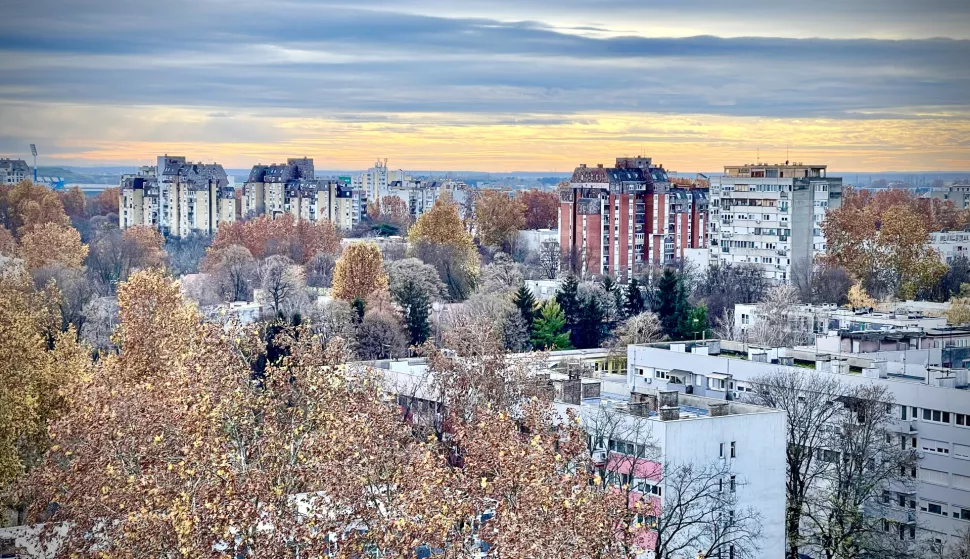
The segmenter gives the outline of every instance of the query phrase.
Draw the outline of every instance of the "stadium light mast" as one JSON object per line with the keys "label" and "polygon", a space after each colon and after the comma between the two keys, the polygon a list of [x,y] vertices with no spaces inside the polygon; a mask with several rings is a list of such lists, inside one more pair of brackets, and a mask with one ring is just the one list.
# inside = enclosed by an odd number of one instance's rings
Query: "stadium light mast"
{"label": "stadium light mast", "polygon": [[35,144],[31,143],[30,145],[31,153],[32,153],[34,166],[33,167],[33,180],[35,184],[37,181],[37,150]]}

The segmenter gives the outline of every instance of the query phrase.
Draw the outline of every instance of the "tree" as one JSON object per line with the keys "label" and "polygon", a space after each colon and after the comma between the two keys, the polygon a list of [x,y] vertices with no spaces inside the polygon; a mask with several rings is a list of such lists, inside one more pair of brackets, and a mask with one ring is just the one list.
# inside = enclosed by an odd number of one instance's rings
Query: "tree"
{"label": "tree", "polygon": [[286,317],[297,311],[301,302],[301,296],[306,296],[303,292],[304,282],[301,269],[288,258],[281,255],[273,255],[259,263],[257,273],[260,283],[263,299],[270,307],[275,315],[279,317]]}
{"label": "tree", "polygon": [[95,197],[96,214],[101,215],[118,214],[120,209],[120,189],[117,187],[107,187],[99,195]]}
{"label": "tree", "polygon": [[346,300],[351,300],[355,298],[364,298],[376,291],[386,289],[388,285],[388,278],[383,268],[383,256],[378,246],[374,242],[352,243],[345,249],[336,263],[334,271],[332,293],[335,298]]}
{"label": "tree", "polygon": [[212,240],[211,236],[201,235],[193,233],[185,237],[168,236],[165,240],[164,249],[168,256],[168,264],[174,275],[179,276],[198,273],[201,265]]}
{"label": "tree", "polygon": [[319,252],[311,259],[305,265],[307,285],[313,287],[329,288],[332,284],[336,261],[336,256],[325,252]]}
{"label": "tree", "polygon": [[412,222],[412,217],[410,209],[406,201],[395,195],[383,195],[376,201],[368,204],[368,215],[372,221],[382,221],[390,223],[404,229],[410,226]]}
{"label": "tree", "polygon": [[320,252],[335,254],[340,250],[340,238],[333,224],[327,221],[313,222],[298,220],[290,213],[275,219],[265,216],[260,216],[251,220],[234,222],[221,225],[207,252],[206,258],[213,261],[219,261],[219,252],[234,244],[246,247],[257,261],[275,254],[286,255],[297,263],[304,264]]}
{"label": "tree", "polygon": [[843,192],[843,200],[840,208],[828,212],[823,228],[828,248],[828,261],[846,269],[855,280],[862,282],[868,291],[878,296],[894,295],[910,299],[918,290],[932,286],[945,271],[945,265],[940,262],[939,255],[928,246],[931,219],[922,212],[915,196],[908,192],[892,189],[873,194],[865,190],[859,191],[849,188]]}
{"label": "tree", "polygon": [[581,305],[579,294],[579,281],[577,277],[573,275],[568,275],[563,280],[556,292],[555,299],[565,318],[567,327],[572,327],[577,323],[580,317]]}
{"label": "tree", "polygon": [[822,474],[822,479],[807,507],[807,522],[812,540],[818,543],[827,559],[875,557],[898,558],[910,557],[909,546],[899,536],[901,529],[896,533],[886,533],[883,522],[892,506],[882,496],[891,489],[909,491],[915,489],[915,475],[918,457],[915,449],[900,444],[899,434],[894,431],[889,411],[895,408],[892,395],[885,386],[865,385],[846,392],[838,401],[840,405],[827,431],[829,438],[822,446],[835,452]]}
{"label": "tree", "polygon": [[65,396],[73,382],[83,380],[88,373],[89,361],[85,350],[76,343],[76,334],[72,328],[60,333],[60,323],[52,324],[49,293],[34,291],[26,275],[1,274],[0,279],[0,336],[3,340],[0,348],[0,416],[0,506],[13,505],[22,515],[24,503],[16,501],[14,494],[9,492],[12,482],[39,464],[50,444],[46,425],[68,410],[70,399]]}
{"label": "tree", "polygon": [[811,343],[813,339],[814,325],[811,320],[798,313],[798,291],[794,286],[783,284],[774,287],[767,292],[764,299],[758,304],[755,314],[756,318],[753,325],[749,330],[749,338],[752,343],[764,345],[771,347],[789,347]]}
{"label": "tree", "polygon": [[0,255],[12,256],[16,256],[19,251],[17,240],[9,230],[0,223]]}
{"label": "tree", "polygon": [[566,319],[558,303],[553,299],[543,304],[540,309],[539,315],[535,320],[532,332],[532,344],[536,349],[545,350],[572,349],[570,342],[570,332],[565,329]]}
{"label": "tree", "polygon": [[149,226],[136,226],[123,231],[115,228],[96,230],[87,259],[88,269],[96,279],[102,295],[113,295],[118,285],[127,280],[133,270],[162,266],[166,256],[164,249],[164,240],[160,232]]}
{"label": "tree", "polygon": [[556,241],[543,242],[539,247],[538,264],[544,279],[556,279],[560,271],[561,255],[560,243]]}
{"label": "tree", "polygon": [[918,299],[926,299],[936,301],[945,301],[959,293],[961,284],[966,283],[970,283],[970,258],[961,255],[953,258],[949,263],[947,270],[940,278],[936,285],[931,288],[925,289],[918,295]]}
{"label": "tree", "polygon": [[71,268],[80,268],[88,254],[89,246],[81,243],[80,234],[70,226],[49,222],[32,227],[21,239],[21,254],[30,270],[34,270],[45,267],[60,266]]}
{"label": "tree", "polygon": [[79,219],[87,217],[86,206],[86,197],[79,187],[75,186],[71,188],[57,192],[65,212],[68,217],[72,219]]}
{"label": "tree", "polygon": [[870,297],[861,283],[856,283],[849,289],[847,297],[850,305],[854,308],[874,307],[877,304],[874,298]]}
{"label": "tree", "polygon": [[515,293],[513,297],[513,303],[518,309],[527,327],[530,333],[533,327],[536,316],[539,309],[538,303],[530,289],[523,284]]}
{"label": "tree", "polygon": [[527,229],[553,229],[557,228],[560,202],[557,192],[532,189],[517,193],[516,197],[522,204],[525,220],[523,227]]}
{"label": "tree", "polygon": [[220,292],[224,300],[231,302],[238,301],[249,301],[252,296],[252,284],[257,267],[256,262],[249,250],[240,245],[232,245],[219,252],[220,260],[216,263],[212,263],[207,271],[212,274],[218,282]]}
{"label": "tree", "polygon": [[479,238],[483,246],[496,246],[506,253],[511,253],[518,233],[527,224],[524,216],[525,206],[521,201],[515,198],[510,200],[506,193],[495,190],[481,190],[475,203],[475,211],[476,225]]}
{"label": "tree", "polygon": [[111,339],[118,322],[118,302],[116,297],[99,297],[88,300],[83,309],[84,322],[80,330],[80,340],[95,351],[111,351],[117,349]]}
{"label": "tree", "polygon": [[57,325],[61,331],[68,331],[71,326],[78,335],[81,331],[86,321],[84,309],[87,304],[95,295],[95,286],[81,269],[74,268],[59,267],[42,268],[34,271],[33,276],[37,291],[44,291],[48,298],[48,307],[57,311],[59,321]]}
{"label": "tree", "polygon": [[515,262],[507,254],[500,252],[493,257],[492,262],[484,266],[482,270],[479,288],[483,293],[506,293],[514,290],[523,285],[524,280],[520,265]]}
{"label": "tree", "polygon": [[649,343],[659,341],[662,337],[662,329],[659,319],[655,313],[647,311],[633,316],[631,316],[622,323],[616,331],[616,347],[617,351],[625,354],[626,348],[628,345]]}
{"label": "tree", "polygon": [[970,556],[970,528],[967,528],[961,533],[956,541],[952,542],[946,550],[945,559],[962,559]]}
{"label": "tree", "polygon": [[60,197],[51,189],[43,185],[38,185],[28,181],[22,181],[6,191],[4,216],[5,226],[16,233],[21,238],[35,227],[47,224],[55,224],[64,227],[70,227],[71,223],[69,218],[65,212]]}
{"label": "tree", "polygon": [[648,309],[645,302],[642,288],[639,281],[635,278],[631,278],[627,285],[626,298],[624,304],[624,313],[628,316],[633,316],[641,314]]}
{"label": "tree", "polygon": [[953,297],[950,301],[950,308],[947,312],[946,316],[948,324],[955,325],[970,323],[970,283],[964,283],[961,287],[959,296]]}
{"label": "tree", "polygon": [[747,394],[753,403],[771,408],[784,410],[787,414],[786,433],[786,465],[787,471],[785,520],[787,539],[787,559],[797,559],[802,557],[802,548],[810,543],[804,527],[810,504],[828,468],[829,463],[818,449],[823,449],[828,443],[827,429],[838,413],[837,401],[845,391],[845,387],[835,379],[816,373],[786,369],[780,370],[751,380],[756,390]]}
{"label": "tree", "polygon": [[408,333],[397,317],[389,313],[372,311],[367,313],[357,328],[355,350],[357,357],[362,360],[394,359],[403,357],[407,355],[408,341]]}
{"label": "tree", "polygon": [[747,264],[740,265],[724,264],[717,266],[710,266],[698,283],[694,291],[694,298],[698,301],[702,301],[708,308],[709,316],[719,317],[723,316],[726,309],[732,313],[736,304],[748,304],[757,303],[769,287],[763,271],[756,266]]}
{"label": "tree", "polygon": [[843,268],[826,264],[822,264],[815,267],[811,284],[811,291],[810,300],[814,305],[829,304],[844,305],[848,303],[848,292],[853,283],[847,271]]}
{"label": "tree", "polygon": [[571,344],[579,349],[599,348],[606,336],[607,325],[605,321],[608,313],[604,300],[610,298],[602,290],[600,285],[583,294],[580,301],[579,317],[575,325],[571,327]]}
{"label": "tree", "polygon": [[666,268],[657,284],[655,300],[657,305],[654,310],[660,318],[663,334],[670,339],[680,339],[682,334],[681,325],[685,324],[688,319],[689,310],[683,285],[678,275],[671,268]]}
{"label": "tree", "polygon": [[451,301],[461,301],[469,296],[477,278],[479,266],[479,257],[472,238],[465,230],[456,204],[449,199],[439,199],[431,209],[420,216],[408,233],[411,255],[417,257],[436,268],[441,279],[447,287]]}
{"label": "tree", "polygon": [[443,298],[446,290],[435,269],[415,258],[410,258],[393,262],[388,265],[389,289],[392,298],[401,309],[410,337],[411,345],[420,345],[427,339],[431,331],[429,320],[432,302]]}

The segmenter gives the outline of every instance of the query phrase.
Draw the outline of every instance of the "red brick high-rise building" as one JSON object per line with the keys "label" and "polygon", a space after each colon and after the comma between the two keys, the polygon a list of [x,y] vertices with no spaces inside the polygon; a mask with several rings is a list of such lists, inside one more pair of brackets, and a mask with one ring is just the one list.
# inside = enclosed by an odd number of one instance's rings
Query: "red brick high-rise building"
{"label": "red brick high-rise building", "polygon": [[566,267],[584,276],[609,275],[622,281],[652,265],[659,265],[685,257],[685,249],[707,249],[708,190],[703,188],[681,188],[672,186],[663,167],[653,165],[651,158],[639,157],[617,158],[615,167],[580,165],[574,172],[568,186],[561,187],[559,225],[561,249]]}

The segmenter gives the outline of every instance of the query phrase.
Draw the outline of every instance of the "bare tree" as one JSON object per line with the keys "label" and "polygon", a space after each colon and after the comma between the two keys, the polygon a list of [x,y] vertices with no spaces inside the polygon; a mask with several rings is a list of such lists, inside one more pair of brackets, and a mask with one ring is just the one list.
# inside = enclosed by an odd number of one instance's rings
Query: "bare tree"
{"label": "bare tree", "polygon": [[659,482],[663,489],[662,504],[653,519],[647,519],[653,525],[656,536],[655,555],[656,559],[680,559],[696,550],[700,557],[733,557],[743,559],[759,557],[762,526],[760,513],[753,508],[737,508],[737,488],[746,484],[723,463],[713,463],[708,465],[688,464],[664,464]]}
{"label": "bare tree", "polygon": [[714,317],[712,325],[714,333],[719,339],[735,341],[746,341],[746,333],[735,324],[735,314],[734,309],[724,308],[719,316]]}
{"label": "bare tree", "polygon": [[558,276],[562,255],[559,241],[549,241],[541,244],[539,251],[539,268],[546,279],[554,279]]}
{"label": "bare tree", "polygon": [[906,524],[889,521],[891,505],[896,501],[893,496],[895,492],[909,493],[915,488],[918,454],[892,428],[891,410],[895,408],[892,395],[885,386],[867,385],[851,390],[839,399],[839,410],[830,423],[828,440],[824,442],[825,451],[829,452],[828,465],[821,474],[822,479],[808,501],[807,519],[811,536],[827,559],[858,559],[866,557],[877,557],[891,559],[912,557],[912,551],[918,546],[915,523]]}
{"label": "bare tree", "polygon": [[254,258],[248,249],[240,245],[232,245],[220,252],[220,258],[213,271],[218,280],[220,289],[226,301],[248,301],[252,294],[252,283],[256,265]]}
{"label": "bare tree", "polygon": [[758,304],[754,323],[749,332],[749,338],[754,343],[775,347],[787,347],[811,342],[814,323],[810,318],[798,314],[797,307],[799,300],[798,290],[794,286],[783,284],[770,289],[763,300]]}
{"label": "bare tree", "polygon": [[647,311],[630,317],[621,323],[615,333],[615,341],[612,348],[614,352],[625,354],[627,345],[648,343],[658,341],[663,337],[659,317],[653,312]]}
{"label": "bare tree", "polygon": [[944,559],[965,559],[970,556],[970,528],[966,528],[956,541],[952,542],[949,547],[944,551]]}
{"label": "bare tree", "polygon": [[838,400],[846,390],[838,380],[814,372],[780,369],[772,373],[751,379],[757,390],[747,398],[752,402],[765,407],[785,410],[787,414],[786,436],[787,440],[786,456],[787,472],[786,495],[786,532],[788,536],[788,559],[800,558],[800,550],[809,538],[803,534],[802,522],[807,510],[808,504],[829,466],[823,454],[828,440],[828,426],[839,412]]}
{"label": "bare tree", "polygon": [[303,279],[300,269],[287,257],[280,255],[273,255],[261,262],[258,269],[258,273],[263,297],[274,313],[279,316],[284,316],[292,313],[300,302],[301,296],[306,296],[303,292]]}
{"label": "bare tree", "polygon": [[118,323],[118,303],[116,297],[100,297],[89,301],[84,307],[85,320],[80,332],[80,337],[83,342],[89,344],[94,351],[108,351],[116,348],[111,338]]}
{"label": "bare tree", "polygon": [[305,266],[307,285],[313,287],[320,287],[327,288],[331,286],[336,262],[336,257],[330,253],[320,252],[310,259]]}

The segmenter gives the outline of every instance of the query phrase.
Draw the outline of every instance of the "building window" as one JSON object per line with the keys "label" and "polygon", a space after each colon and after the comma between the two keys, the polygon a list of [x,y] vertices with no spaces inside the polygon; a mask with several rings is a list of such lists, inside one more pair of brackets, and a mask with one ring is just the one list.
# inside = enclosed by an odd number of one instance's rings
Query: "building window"
{"label": "building window", "polygon": [[920,478],[923,482],[940,485],[949,485],[949,477],[947,472],[924,468],[920,468]]}
{"label": "building window", "polygon": [[729,487],[731,493],[736,492],[736,477],[737,476],[734,475],[730,476]]}
{"label": "building window", "polygon": [[929,514],[943,515],[942,505],[933,503],[927,503],[927,507],[925,508],[926,512],[931,513]]}
{"label": "building window", "polygon": [[732,441],[730,444],[730,457],[732,458],[736,458],[736,442]]}
{"label": "building window", "polygon": [[719,446],[719,456],[720,458],[724,458],[725,454],[724,453],[724,443],[720,443]]}
{"label": "building window", "polygon": [[949,424],[950,422],[950,413],[945,411],[937,410],[932,410],[923,408],[923,420],[928,421]]}
{"label": "building window", "polygon": [[929,439],[922,439],[920,445],[922,450],[933,453],[942,454],[949,454],[949,444],[941,441],[936,441]]}

